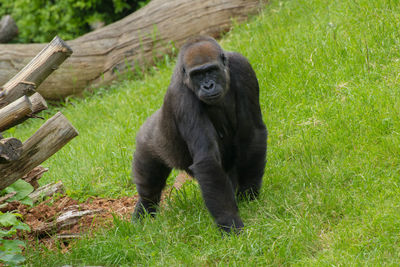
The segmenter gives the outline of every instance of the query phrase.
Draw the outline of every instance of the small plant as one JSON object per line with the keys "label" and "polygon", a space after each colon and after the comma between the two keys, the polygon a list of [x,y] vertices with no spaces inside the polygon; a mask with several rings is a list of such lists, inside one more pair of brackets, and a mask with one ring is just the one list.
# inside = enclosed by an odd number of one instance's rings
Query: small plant
{"label": "small plant", "polygon": [[[24,241],[19,240],[14,238],[17,233],[17,230],[30,231],[29,226],[21,221],[22,215],[18,213],[6,212],[7,213],[0,212],[0,263],[12,266],[20,264],[25,261],[25,257],[21,255],[22,251],[22,248],[26,246]],[[22,203],[30,206],[33,204],[31,200],[28,195],[33,191],[33,187],[28,183],[22,180],[15,181],[15,183],[1,191],[0,192],[0,196],[2,196],[13,192],[17,192],[14,196],[8,199],[7,202],[18,201]]]}
{"label": "small plant", "polygon": [[0,192],[0,196],[2,196],[13,192],[17,193],[12,197],[8,199],[7,198],[7,202],[18,201],[23,204],[27,205],[32,206],[33,204],[32,200],[29,197],[29,195],[34,189],[31,184],[30,184],[23,180],[17,180],[17,181],[8,187],[1,191]]}
{"label": "small plant", "polygon": [[20,264],[25,261],[25,257],[21,255],[22,251],[22,247],[26,246],[25,242],[15,239],[11,239],[17,234],[17,230],[30,231],[29,226],[18,219],[22,217],[22,215],[18,213],[12,213],[8,212],[6,213],[0,212],[0,262],[11,266]]}

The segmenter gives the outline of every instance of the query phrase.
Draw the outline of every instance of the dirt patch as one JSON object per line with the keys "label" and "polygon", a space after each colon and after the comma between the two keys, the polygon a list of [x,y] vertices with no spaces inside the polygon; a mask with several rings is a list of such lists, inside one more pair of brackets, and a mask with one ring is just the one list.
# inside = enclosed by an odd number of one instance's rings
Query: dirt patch
{"label": "dirt patch", "polygon": [[[83,203],[66,196],[56,198],[50,198],[33,207],[21,204],[18,202],[11,202],[3,212],[8,211],[16,211],[23,215],[23,221],[30,226],[32,232],[19,234],[21,238],[25,239],[33,247],[37,247],[38,244],[42,244],[50,249],[54,249],[57,243],[65,253],[69,248],[71,240],[77,239],[80,235],[89,233],[101,227],[111,227],[113,222],[113,215],[117,216],[122,219],[129,220],[139,196],[129,197],[123,197],[119,199],[103,198],[90,198]],[[176,178],[175,183],[173,187],[178,190],[191,177],[184,173],[180,173]],[[170,193],[171,189],[168,189],[163,192],[162,200]],[[66,214],[69,219],[63,220]]]}
{"label": "dirt patch", "polygon": [[[23,233],[22,238],[35,247],[38,243],[43,244],[50,249],[53,249],[57,240],[62,242],[58,242],[64,250],[68,250],[70,241],[80,237],[79,235],[92,231],[101,227],[112,225],[113,218],[113,214],[124,219],[130,219],[131,214],[137,201],[137,196],[131,197],[124,197],[120,199],[96,198],[89,198],[86,202],[81,203],[67,196],[56,199],[50,198],[36,206],[32,207],[15,202],[10,203],[7,208],[8,211],[16,211],[23,215],[23,221],[29,225],[31,229],[31,233]],[[62,214],[66,214],[68,211],[75,212],[96,211],[75,219],[74,224],[61,226],[56,223]]]}

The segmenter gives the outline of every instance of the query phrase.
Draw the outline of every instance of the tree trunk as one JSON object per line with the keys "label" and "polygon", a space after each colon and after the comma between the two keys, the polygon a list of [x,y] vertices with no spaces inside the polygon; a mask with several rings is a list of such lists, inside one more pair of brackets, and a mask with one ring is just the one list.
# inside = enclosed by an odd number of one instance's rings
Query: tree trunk
{"label": "tree trunk", "polygon": [[38,131],[25,142],[24,142],[21,155],[19,159],[5,164],[0,164],[0,191],[24,176],[26,174],[51,156],[59,150],[74,137],[78,135],[78,133],[74,127],[70,123],[65,116],[59,112],[51,118],[44,124],[40,127]]}
{"label": "tree trunk", "polygon": [[[216,37],[222,32],[229,30],[233,18],[239,22],[244,20],[248,14],[256,12],[263,1],[259,0],[204,0],[200,1],[178,0],[152,0],[148,5],[121,20],[68,42],[74,53],[61,67],[42,84],[38,90],[46,99],[58,99],[75,94],[80,94],[87,85],[96,85],[108,82],[115,78],[117,73],[129,67],[134,68],[136,64],[142,65],[147,63],[151,63],[153,59],[171,51],[172,43],[178,48],[189,37],[200,34],[206,34]],[[5,82],[20,69],[37,53],[43,48],[43,44],[9,44],[0,46],[0,84]]]}

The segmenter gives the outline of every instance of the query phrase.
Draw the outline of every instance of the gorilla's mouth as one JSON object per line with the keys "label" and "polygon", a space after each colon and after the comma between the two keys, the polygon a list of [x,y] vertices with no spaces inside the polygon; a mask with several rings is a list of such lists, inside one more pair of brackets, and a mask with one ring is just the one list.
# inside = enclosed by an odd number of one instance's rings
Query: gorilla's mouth
{"label": "gorilla's mouth", "polygon": [[209,94],[205,97],[208,99],[212,99],[210,100],[218,98],[221,96],[221,92],[218,92],[213,94]]}
{"label": "gorilla's mouth", "polygon": [[214,94],[209,94],[205,96],[202,97],[202,101],[206,103],[207,104],[211,104],[209,105],[215,104],[219,102],[220,102],[222,94],[223,93],[219,92]]}

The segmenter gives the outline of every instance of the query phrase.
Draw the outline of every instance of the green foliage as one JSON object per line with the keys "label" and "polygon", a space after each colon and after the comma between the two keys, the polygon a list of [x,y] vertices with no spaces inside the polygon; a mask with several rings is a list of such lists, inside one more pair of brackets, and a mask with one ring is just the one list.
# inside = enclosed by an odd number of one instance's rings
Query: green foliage
{"label": "green foliage", "polygon": [[[17,233],[17,230],[30,231],[29,226],[18,219],[22,217],[21,214],[8,212],[6,213],[0,212],[0,262],[13,266],[24,262],[26,258],[21,255],[22,251],[22,247],[26,246],[24,242],[16,239],[13,239]],[[0,192],[0,196],[13,192],[17,192],[18,193],[6,201],[10,202],[17,200],[24,204],[32,205],[32,200],[27,196],[33,191],[33,187],[28,183],[22,180],[19,180],[10,186]]]}
{"label": "green foliage", "polygon": [[26,258],[21,255],[22,251],[22,247],[26,247],[24,242],[16,239],[12,239],[16,234],[18,230],[27,231],[31,231],[28,225],[22,222],[17,218],[21,218],[21,214],[15,213],[4,213],[0,211],[0,263],[2,263],[13,266],[24,262]]}
{"label": "green foliage", "polygon": [[17,194],[7,200],[9,202],[14,201],[18,201],[22,203],[23,204],[32,206],[33,205],[32,201],[28,196],[33,190],[34,189],[31,184],[28,183],[23,180],[19,179],[21,180],[18,180],[14,183],[0,192],[0,196],[3,195],[13,192],[17,192],[15,193]]}
{"label": "green foliage", "polygon": [[[240,212],[245,224],[244,232],[239,236],[221,238],[204,205],[199,189],[195,182],[183,186],[183,192],[174,193],[162,203],[161,211],[155,219],[149,218],[138,224],[116,220],[114,227],[78,241],[68,253],[35,250],[28,247],[27,259],[32,266],[93,265],[124,266],[140,265],[161,266],[397,266],[400,261],[400,89],[400,1],[386,0],[291,0],[285,1],[271,0],[262,13],[248,22],[235,27],[221,42],[225,49],[237,51],[248,57],[256,72],[260,83],[260,102],[265,121],[269,129],[268,158],[261,195],[257,201],[239,203]],[[61,108],[53,107],[52,113],[59,108],[78,130],[81,134],[45,163],[50,169],[40,182],[63,180],[70,194],[77,198],[98,195],[117,197],[135,194],[135,189],[130,180],[130,166],[135,145],[134,137],[143,121],[160,106],[171,75],[174,62],[159,66],[139,79],[126,80],[115,84],[108,90],[100,90],[90,98],[75,100]],[[24,141],[41,125],[42,121],[30,121],[17,127],[14,134]],[[167,182],[172,182],[175,172]]]}
{"label": "green foliage", "polygon": [[19,28],[18,42],[49,42],[56,34],[65,40],[72,39],[90,31],[90,24],[94,22],[100,21],[108,24],[122,18],[146,4],[150,0],[81,0],[77,1],[73,0],[59,0],[55,1],[39,0],[0,0],[0,16],[7,14],[11,14],[16,21]]}

